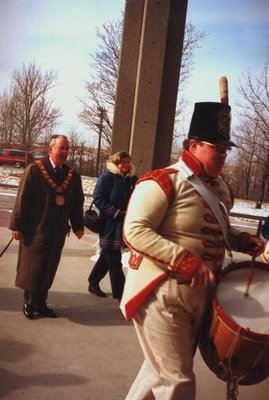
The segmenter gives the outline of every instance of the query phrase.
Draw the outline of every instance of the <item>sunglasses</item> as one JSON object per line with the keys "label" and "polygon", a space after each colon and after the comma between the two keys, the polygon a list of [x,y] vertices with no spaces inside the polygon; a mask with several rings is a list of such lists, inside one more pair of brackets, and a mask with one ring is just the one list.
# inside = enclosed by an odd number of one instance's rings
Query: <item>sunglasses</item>
{"label": "sunglasses", "polygon": [[228,146],[220,144],[213,144],[208,142],[202,141],[202,143],[206,144],[211,147],[214,148],[215,151],[220,154],[228,154],[232,149],[232,147],[230,146]]}
{"label": "sunglasses", "polygon": [[63,138],[67,139],[67,136],[60,134],[53,134],[50,139],[53,140],[51,139]]}

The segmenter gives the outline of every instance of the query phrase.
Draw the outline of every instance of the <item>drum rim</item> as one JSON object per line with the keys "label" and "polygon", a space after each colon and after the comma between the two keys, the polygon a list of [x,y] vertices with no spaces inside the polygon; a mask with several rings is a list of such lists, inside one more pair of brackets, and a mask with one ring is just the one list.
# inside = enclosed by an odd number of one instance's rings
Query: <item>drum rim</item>
{"label": "drum rim", "polygon": [[[222,269],[218,275],[217,281],[221,280],[222,277],[228,273],[234,270],[241,268],[248,268],[251,266],[252,262],[250,259],[249,261],[235,262],[229,264],[224,268]],[[269,268],[268,265],[262,262],[258,261],[254,261],[254,263],[253,265],[259,269],[265,270],[265,271],[269,272]]]}
{"label": "drum rim", "polygon": [[[214,291],[212,302],[213,308],[213,312],[215,312],[218,318],[220,318],[230,329],[235,331],[251,339],[255,339],[259,338],[261,342],[269,340],[269,334],[266,334],[247,329],[238,324],[237,322],[228,315],[227,315],[222,307],[219,303],[217,299],[217,287],[223,277],[228,274],[228,273],[238,269],[249,268],[252,261],[241,261],[243,262],[234,263],[230,264],[222,270],[217,280],[217,284]],[[254,261],[254,267],[269,272],[267,265],[261,262]]]}

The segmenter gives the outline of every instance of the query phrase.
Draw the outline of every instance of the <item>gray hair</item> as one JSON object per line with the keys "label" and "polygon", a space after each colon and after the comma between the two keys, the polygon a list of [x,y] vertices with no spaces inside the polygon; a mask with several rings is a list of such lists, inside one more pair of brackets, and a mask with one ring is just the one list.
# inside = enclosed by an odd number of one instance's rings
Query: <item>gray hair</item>
{"label": "gray hair", "polygon": [[61,138],[68,140],[68,138],[64,135],[58,134],[54,134],[56,135],[52,135],[49,141],[49,145],[48,143],[49,146],[54,146],[56,143],[56,139]]}

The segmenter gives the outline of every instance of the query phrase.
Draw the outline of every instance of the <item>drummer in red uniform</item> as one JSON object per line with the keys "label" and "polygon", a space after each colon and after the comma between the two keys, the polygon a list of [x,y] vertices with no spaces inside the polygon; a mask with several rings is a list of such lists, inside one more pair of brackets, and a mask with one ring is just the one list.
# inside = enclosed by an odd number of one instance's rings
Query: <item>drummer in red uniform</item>
{"label": "drummer in red uniform", "polygon": [[255,257],[263,251],[264,243],[257,237],[237,230],[230,226],[228,214],[233,205],[233,198],[227,185],[220,174],[224,165],[228,151],[236,145],[230,139],[230,108],[228,104],[206,102],[208,103],[196,103],[187,140],[184,143],[184,149],[178,163],[161,170],[156,170],[147,174],[139,180],[131,198],[125,220],[124,229],[125,240],[131,251],[128,272],[121,307],[127,320],[133,320],[145,360],[126,398],[130,400],[195,400],[195,378],[193,370],[193,356],[197,343],[199,331],[207,307],[211,299],[211,286],[215,281],[215,277],[222,268],[226,249],[247,253]]}

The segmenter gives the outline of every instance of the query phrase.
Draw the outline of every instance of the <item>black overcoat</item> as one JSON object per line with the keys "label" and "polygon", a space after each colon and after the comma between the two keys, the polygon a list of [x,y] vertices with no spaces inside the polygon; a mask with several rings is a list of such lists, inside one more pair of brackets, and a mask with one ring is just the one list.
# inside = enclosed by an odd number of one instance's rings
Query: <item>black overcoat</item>
{"label": "black overcoat", "polygon": [[[75,170],[69,185],[63,193],[65,201],[63,205],[57,205],[55,201],[56,193],[45,179],[37,165],[33,162],[25,170],[20,183],[9,226],[11,230],[22,232],[22,237],[20,241],[17,269],[17,273],[15,282],[16,286],[30,292],[48,290],[52,284],[60,261],[62,249],[64,245],[66,236],[70,229],[70,223],[73,231],[83,231],[84,227],[83,220],[83,208],[84,198],[80,176]],[[54,173],[48,157],[42,160],[50,176],[55,179]],[[67,174],[68,169],[68,165],[63,165],[60,182],[64,180]]]}

